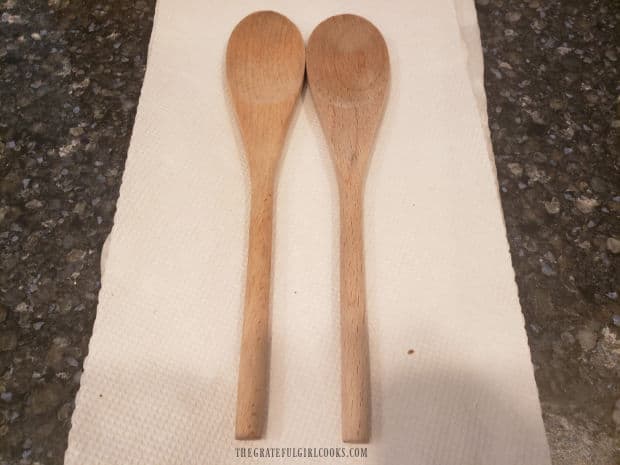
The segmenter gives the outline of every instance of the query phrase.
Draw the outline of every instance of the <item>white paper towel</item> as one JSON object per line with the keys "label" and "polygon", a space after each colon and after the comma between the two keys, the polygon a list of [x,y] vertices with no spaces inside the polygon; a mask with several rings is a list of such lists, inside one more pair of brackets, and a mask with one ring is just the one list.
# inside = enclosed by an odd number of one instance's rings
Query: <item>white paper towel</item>
{"label": "white paper towel", "polygon": [[244,291],[249,201],[245,160],[225,88],[223,67],[226,42],[235,24],[252,11],[271,8],[288,16],[306,37],[325,17],[346,12],[364,15],[383,32],[390,52],[392,69],[391,91],[367,181],[365,211],[368,311],[371,356],[373,433],[367,458],[273,459],[285,463],[548,465],[549,456],[499,201],[488,133],[482,75],[482,56],[472,0],[400,0],[387,3],[365,0],[262,1],[158,0],[150,46],[148,64],[125,170],[114,226],[107,249],[97,315],[64,462],[69,465],[270,463],[268,459],[238,458],[234,447],[340,447],[340,413],[338,269],[338,202],[335,175],[309,94],[305,92],[293,120],[279,175],[276,200],[272,304],[272,351],[269,414],[265,440],[252,442],[234,441],[234,410]]}

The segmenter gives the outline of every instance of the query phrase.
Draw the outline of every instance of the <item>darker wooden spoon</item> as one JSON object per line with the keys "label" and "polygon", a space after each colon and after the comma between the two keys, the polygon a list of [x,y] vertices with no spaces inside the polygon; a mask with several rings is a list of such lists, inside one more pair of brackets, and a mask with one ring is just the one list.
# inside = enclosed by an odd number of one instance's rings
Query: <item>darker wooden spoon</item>
{"label": "darker wooden spoon", "polygon": [[251,186],[251,208],[244,318],[238,380],[236,430],[236,439],[255,439],[261,437],[265,425],[269,367],[269,314],[273,203],[275,174],[292,114],[303,84],[305,53],[303,40],[296,26],[285,17],[275,12],[263,11],[246,16],[234,29],[229,40],[226,57],[227,80],[248,161]]}

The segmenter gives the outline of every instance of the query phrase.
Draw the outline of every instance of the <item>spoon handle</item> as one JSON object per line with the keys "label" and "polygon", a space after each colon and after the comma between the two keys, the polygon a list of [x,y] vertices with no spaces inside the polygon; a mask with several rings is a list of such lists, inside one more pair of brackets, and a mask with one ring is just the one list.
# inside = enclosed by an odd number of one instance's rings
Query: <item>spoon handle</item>
{"label": "spoon handle", "polygon": [[269,309],[272,239],[273,195],[273,181],[252,183],[248,257],[244,315],[238,382],[236,422],[236,439],[256,439],[262,436],[266,416],[270,342],[269,325]]}
{"label": "spoon handle", "polygon": [[360,184],[353,182],[340,188],[341,203],[340,220],[340,275],[341,325],[342,427],[343,442],[368,442],[370,433],[370,374],[365,292],[363,240],[362,188]]}

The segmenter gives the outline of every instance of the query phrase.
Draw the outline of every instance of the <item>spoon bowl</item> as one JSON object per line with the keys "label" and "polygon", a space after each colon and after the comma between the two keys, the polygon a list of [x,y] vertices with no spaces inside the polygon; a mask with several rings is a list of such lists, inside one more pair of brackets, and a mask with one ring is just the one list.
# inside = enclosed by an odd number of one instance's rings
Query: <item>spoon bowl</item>
{"label": "spoon bowl", "polygon": [[309,41],[307,61],[314,63],[320,59],[326,66],[313,66],[307,71],[311,74],[313,98],[318,94],[331,99],[333,103],[345,106],[360,104],[368,100],[369,94],[377,94],[373,97],[380,97],[385,91],[389,75],[389,60],[387,47],[379,30],[365,19],[354,15],[341,15],[329,19],[319,25],[313,32]]}
{"label": "spoon bowl", "polygon": [[237,102],[260,104],[276,103],[296,98],[301,89],[300,74],[303,79],[304,65],[304,45],[303,40],[296,26],[285,17],[277,13],[269,11],[260,11],[252,14],[243,19],[233,30],[228,44],[226,62],[228,83],[233,99]]}

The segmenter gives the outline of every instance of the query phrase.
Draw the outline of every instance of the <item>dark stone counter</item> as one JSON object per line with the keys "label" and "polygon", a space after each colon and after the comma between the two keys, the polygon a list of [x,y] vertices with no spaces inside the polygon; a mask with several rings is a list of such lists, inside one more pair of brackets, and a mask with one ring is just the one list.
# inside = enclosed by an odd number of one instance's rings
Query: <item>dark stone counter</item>
{"label": "dark stone counter", "polygon": [[549,440],[554,463],[611,465],[620,462],[620,338],[619,265],[620,241],[619,89],[620,3],[612,1],[477,1],[485,61],[485,79],[491,132],[509,241]]}
{"label": "dark stone counter", "polygon": [[111,229],[120,182],[146,63],[146,55],[155,2],[34,0],[0,0],[0,381],[0,464],[62,464],[75,397],[95,315],[100,279],[99,261],[102,244]]}
{"label": "dark stone counter", "polygon": [[[155,1],[0,0],[0,464],[61,464],[84,359],[95,315],[100,279],[99,261],[102,244],[111,228],[128,144],[146,63],[146,54]],[[477,0],[484,49],[489,118],[508,233],[552,453],[556,464],[611,464],[620,459],[616,443],[620,424],[620,304],[618,298],[620,231],[618,75],[620,4],[616,1],[545,1]]]}

